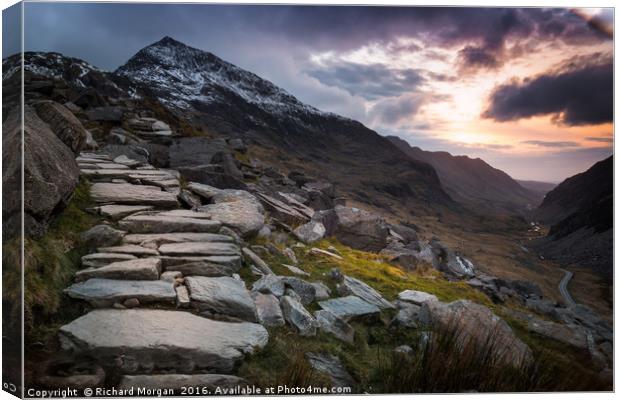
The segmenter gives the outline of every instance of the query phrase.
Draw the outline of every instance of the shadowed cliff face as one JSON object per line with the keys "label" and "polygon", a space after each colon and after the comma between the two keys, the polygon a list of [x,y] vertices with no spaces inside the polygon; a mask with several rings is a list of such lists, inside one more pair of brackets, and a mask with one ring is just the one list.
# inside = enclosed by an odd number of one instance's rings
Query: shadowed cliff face
{"label": "shadowed cliff face", "polygon": [[430,152],[411,146],[405,141],[397,137],[391,136],[387,138],[413,159],[428,163],[434,167],[437,172],[443,187],[454,200],[468,206],[478,212],[487,212],[505,214],[518,214],[522,215],[529,209],[535,207],[540,198],[538,194],[522,186],[503,171],[494,168],[480,159],[472,159],[466,156],[454,156],[446,152]]}

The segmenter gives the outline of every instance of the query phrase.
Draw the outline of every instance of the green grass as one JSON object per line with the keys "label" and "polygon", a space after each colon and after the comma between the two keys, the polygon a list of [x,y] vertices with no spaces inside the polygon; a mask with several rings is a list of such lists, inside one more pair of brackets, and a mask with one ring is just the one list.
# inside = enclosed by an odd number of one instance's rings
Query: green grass
{"label": "green grass", "polygon": [[[71,307],[63,296],[63,289],[70,285],[78,267],[80,258],[86,251],[79,247],[79,234],[97,223],[98,218],[84,211],[91,203],[88,183],[82,179],[78,185],[68,206],[53,220],[44,236],[38,239],[24,238],[24,317],[27,337],[33,340],[43,340],[53,328],[55,321],[63,320],[66,315],[74,313]],[[5,266],[3,271],[4,289],[3,299],[11,303],[13,313],[20,313],[19,306],[21,302],[20,265],[19,260],[20,244],[19,238],[3,244],[3,262]]]}

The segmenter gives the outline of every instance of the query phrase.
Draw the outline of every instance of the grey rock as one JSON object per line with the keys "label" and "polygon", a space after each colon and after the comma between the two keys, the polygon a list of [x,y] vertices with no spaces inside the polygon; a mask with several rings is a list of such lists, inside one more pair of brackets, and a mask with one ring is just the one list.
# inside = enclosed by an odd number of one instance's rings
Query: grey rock
{"label": "grey rock", "polygon": [[154,186],[126,184],[104,183],[94,183],[91,187],[91,196],[93,200],[99,203],[114,203],[136,205],[152,205],[162,207],[178,207],[178,202],[175,194],[161,190],[161,188]]}
{"label": "grey rock", "polygon": [[62,105],[53,101],[41,101],[34,104],[38,117],[47,123],[50,128],[59,139],[75,153],[80,150],[86,138],[86,131],[80,121],[74,116],[72,112]]}
{"label": "grey rock", "polygon": [[115,229],[108,225],[101,225],[97,225],[80,234],[80,241],[87,247],[92,249],[93,248],[109,246],[113,246],[119,243],[122,239],[126,232]]}
{"label": "grey rock", "polygon": [[383,218],[379,216],[360,209],[350,207],[336,206],[334,210],[337,220],[336,226],[331,233],[328,229],[327,235],[333,235],[342,243],[353,248],[368,251],[373,251],[377,252],[385,247],[388,234],[388,228]]}
{"label": "grey rock", "polygon": [[97,208],[98,212],[103,216],[107,217],[113,220],[117,220],[129,215],[136,213],[136,212],[152,210],[154,206],[130,205],[104,205]]}
{"label": "grey rock", "polygon": [[190,256],[207,255],[240,255],[240,250],[235,244],[222,242],[184,242],[180,243],[174,243],[162,244],[158,249],[161,254],[168,255],[184,256],[186,255]]}
{"label": "grey rock", "polygon": [[398,301],[397,305],[399,310],[394,318],[391,323],[395,325],[411,328],[417,328],[419,318],[420,306],[412,303],[402,301]]}
{"label": "grey rock", "polygon": [[199,276],[213,277],[224,276],[230,276],[239,271],[240,267],[237,265],[234,266],[212,263],[204,261],[195,261],[193,262],[176,265],[172,268],[180,272],[185,276],[192,276],[190,275]]}
{"label": "grey rock", "polygon": [[138,281],[103,279],[94,278],[80,283],[75,284],[64,290],[70,297],[87,301],[96,307],[108,307],[115,303],[120,303],[129,298],[137,298],[142,304],[155,303],[174,303],[176,295],[172,284],[160,280],[146,281]]}
{"label": "grey rock", "polygon": [[405,345],[399,345],[401,346],[397,346],[394,350],[395,353],[407,354],[408,355],[413,353],[413,349],[411,346]]}
{"label": "grey rock", "polygon": [[327,310],[335,316],[348,322],[353,319],[364,318],[374,318],[378,316],[381,310],[376,306],[367,302],[356,296],[346,296],[322,301],[318,302],[322,309]]}
{"label": "grey rock", "polygon": [[244,153],[248,150],[242,139],[238,138],[233,138],[228,140],[228,143],[232,150],[239,151],[239,152]]}
{"label": "grey rock", "polygon": [[221,226],[220,222],[207,219],[190,218],[156,215],[132,215],[118,222],[121,229],[125,229],[132,233],[163,233],[186,232],[192,232],[213,233],[218,231]]}
{"label": "grey rock", "polygon": [[163,255],[159,257],[162,261],[163,269],[174,270],[182,270],[179,267],[183,265],[201,262],[220,265],[230,267],[233,272],[237,272],[241,267],[241,258],[238,256],[167,256]]}
{"label": "grey rock", "polygon": [[372,304],[382,309],[392,309],[395,307],[389,302],[377,291],[365,283],[357,279],[345,275],[342,284],[338,287],[342,295],[346,295],[351,294],[359,297],[368,303]]}
{"label": "grey rock", "polygon": [[329,273],[330,279],[331,279],[335,282],[339,283],[343,282],[344,278],[344,276],[340,270],[341,269],[336,268],[332,268]]}
{"label": "grey rock", "polygon": [[244,256],[248,261],[252,263],[265,275],[274,275],[270,267],[257,255],[253,251],[246,247],[241,250]]}
{"label": "grey rock", "polygon": [[175,287],[175,290],[177,298],[176,301],[177,307],[182,308],[187,308],[190,306],[191,302],[189,292],[186,286],[180,285]]}
{"label": "grey rock", "polygon": [[162,244],[169,243],[194,242],[218,242],[229,243],[233,241],[231,237],[226,235],[200,232],[179,232],[175,233],[166,233],[144,234],[130,234],[125,236],[123,240],[126,243],[143,245],[146,243],[156,243],[158,246]]}
{"label": "grey rock", "polygon": [[269,212],[271,216],[286,224],[294,226],[306,223],[310,218],[310,216],[306,215],[297,208],[286,203],[274,197],[262,193],[258,193],[257,196],[265,208]]}
{"label": "grey rock", "polygon": [[130,254],[110,253],[93,253],[84,256],[81,258],[81,262],[82,266],[86,267],[95,268],[102,267],[111,263],[122,261],[135,260],[137,257]]}
{"label": "grey rock", "polygon": [[421,305],[426,302],[431,301],[438,301],[436,296],[425,292],[413,290],[406,290],[398,294],[399,300],[411,303],[418,305]]}
{"label": "grey rock", "polygon": [[318,282],[311,282],[315,289],[315,299],[321,301],[319,300],[324,300],[329,298],[331,295],[331,290],[326,285],[321,282],[316,281]]}
{"label": "grey rock", "polygon": [[315,287],[311,284],[297,277],[284,276],[280,279],[285,283],[285,287],[289,287],[292,289],[300,296],[302,304],[306,305],[314,301],[315,297],[316,291]]}
{"label": "grey rock", "polygon": [[319,310],[315,312],[315,317],[321,330],[332,334],[339,339],[348,343],[352,344],[354,340],[355,331],[353,327],[343,320],[335,316],[330,312],[326,310]]}
{"label": "grey rock", "polygon": [[271,294],[265,294],[258,292],[252,292],[252,297],[255,303],[258,320],[262,325],[271,327],[276,326],[283,326],[285,323],[278,298]]}
{"label": "grey rock", "polygon": [[116,246],[108,247],[102,247],[98,248],[98,252],[103,253],[114,253],[131,254],[137,256],[156,256],[160,253],[156,250],[136,245],[127,244],[127,245]]}
{"label": "grey rock", "polygon": [[282,266],[283,266],[289,270],[291,272],[296,275],[303,276],[310,276],[310,274],[306,272],[295,266],[286,264],[282,264]]}
{"label": "grey rock", "polygon": [[530,348],[517,337],[505,321],[483,306],[467,300],[459,300],[448,304],[439,302],[427,302],[422,305],[419,314],[419,320],[421,324],[430,325],[452,329],[456,329],[460,332],[459,339],[464,342],[471,341],[481,346],[487,346],[492,343],[491,350],[497,362],[509,363],[518,366],[525,362],[531,361],[532,355]]}
{"label": "grey rock", "polygon": [[297,265],[298,261],[295,253],[292,249],[287,247],[283,250],[283,254],[289,258],[293,265]]}
{"label": "grey rock", "polygon": [[199,197],[188,190],[182,189],[179,194],[179,199],[185,204],[192,209],[196,209],[203,205]]}
{"label": "grey rock", "polygon": [[76,273],[76,281],[82,281],[94,278],[116,279],[131,280],[155,280],[159,279],[159,275],[161,268],[161,260],[154,258],[143,258],[124,261],[114,262],[102,267],[89,268],[81,270]]}
{"label": "grey rock", "polygon": [[200,310],[206,310],[236,317],[252,322],[257,321],[255,304],[244,284],[244,283],[230,277],[212,277],[190,276],[185,278],[185,284],[188,288],[192,305]]}
{"label": "grey rock", "polygon": [[304,308],[302,304],[293,298],[288,296],[282,296],[280,302],[284,317],[287,322],[296,329],[301,336],[315,336],[318,323],[312,315]]}
{"label": "grey rock", "polygon": [[296,238],[305,243],[313,243],[325,237],[326,230],[323,224],[318,221],[312,220],[296,228],[293,232]]}
{"label": "grey rock", "polygon": [[307,358],[314,369],[329,376],[333,385],[337,387],[345,388],[343,387],[353,388],[355,385],[355,381],[343,366],[339,358],[328,354],[307,353]]}
{"label": "grey rock", "polygon": [[61,344],[63,348],[86,352],[97,360],[102,366],[113,367],[124,373],[128,372],[133,373],[143,370],[160,369],[171,369],[186,373],[199,370],[227,373],[246,355],[265,346],[268,340],[268,333],[261,325],[249,323],[230,323],[211,320],[182,311],[150,310],[146,309],[120,310],[95,310],[60,328]]}
{"label": "grey rock", "polygon": [[135,308],[140,306],[140,301],[136,298],[131,298],[129,299],[128,299],[123,302],[123,306],[126,308]]}
{"label": "grey rock", "polygon": [[285,291],[285,286],[284,282],[281,277],[273,274],[267,274],[255,282],[252,287],[252,291],[255,291],[266,294],[272,294],[278,297],[283,296]]}
{"label": "grey rock", "polygon": [[183,276],[182,272],[178,271],[165,271],[160,275],[160,279],[167,282],[174,283],[178,278],[182,278]]}
{"label": "grey rock", "polygon": [[121,122],[123,117],[123,111],[120,107],[112,106],[105,106],[103,107],[97,107],[86,111],[86,114],[89,120],[94,121]]}

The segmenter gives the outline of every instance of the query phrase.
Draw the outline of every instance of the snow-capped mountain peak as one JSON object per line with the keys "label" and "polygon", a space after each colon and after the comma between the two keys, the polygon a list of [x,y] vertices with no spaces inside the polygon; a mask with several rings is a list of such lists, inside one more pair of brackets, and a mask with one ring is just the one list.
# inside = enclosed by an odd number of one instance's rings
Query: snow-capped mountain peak
{"label": "snow-capped mountain peak", "polygon": [[160,100],[167,105],[184,110],[195,108],[196,103],[213,103],[227,100],[231,93],[271,113],[285,113],[289,115],[304,114],[322,114],[319,110],[303,103],[290,94],[272,83],[221,59],[211,53],[188,46],[167,36],[159,41],[142,49],[115,72],[148,87],[155,92]]}

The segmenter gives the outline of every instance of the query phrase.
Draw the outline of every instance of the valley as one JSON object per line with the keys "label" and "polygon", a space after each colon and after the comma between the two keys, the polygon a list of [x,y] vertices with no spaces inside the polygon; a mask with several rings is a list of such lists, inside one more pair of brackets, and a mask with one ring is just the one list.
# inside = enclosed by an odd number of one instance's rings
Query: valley
{"label": "valley", "polygon": [[[4,111],[3,138],[4,265],[19,265],[20,204],[10,201],[21,192],[17,175],[20,135],[24,135],[26,146],[24,222],[26,237],[26,362],[33,372],[27,376],[27,386],[48,389],[58,386],[120,388],[201,386],[233,388],[240,385],[349,387],[355,393],[611,390],[613,343],[609,242],[613,229],[608,219],[613,192],[609,182],[611,158],[557,186],[518,182],[482,160],[421,150],[393,137],[386,138],[358,122],[308,106],[272,83],[206,52],[166,36],[138,52],[114,72],[105,72],[85,62],[56,53],[26,53],[23,72],[19,56],[3,60]],[[597,244],[597,265],[589,265],[583,252],[571,257],[556,257],[568,239]],[[18,289],[14,287],[4,297],[9,310],[15,311]],[[24,130],[20,125],[21,72],[25,89]],[[18,282],[18,269],[4,269],[4,282]],[[596,175],[596,197],[586,184]],[[563,209],[568,195],[578,207]]]}

